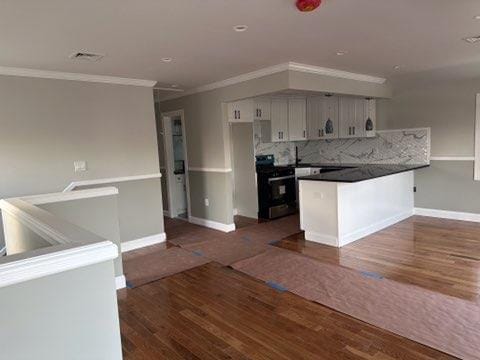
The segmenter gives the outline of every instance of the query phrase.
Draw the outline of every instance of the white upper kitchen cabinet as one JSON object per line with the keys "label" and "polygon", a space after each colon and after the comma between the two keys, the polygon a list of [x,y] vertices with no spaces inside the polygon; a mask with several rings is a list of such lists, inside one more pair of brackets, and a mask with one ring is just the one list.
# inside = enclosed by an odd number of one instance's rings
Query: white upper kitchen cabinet
{"label": "white upper kitchen cabinet", "polygon": [[321,120],[321,139],[329,139],[338,138],[338,133],[339,129],[338,126],[338,122],[339,100],[337,96],[325,96],[324,101],[323,112]]}
{"label": "white upper kitchen cabinet", "polygon": [[314,96],[307,98],[307,138],[310,140],[317,140],[322,138],[321,136],[323,127],[322,122],[322,118],[324,111],[323,107],[325,106],[324,96]]}
{"label": "white upper kitchen cabinet", "polygon": [[289,141],[300,141],[308,139],[307,138],[306,109],[306,98],[288,98],[288,125]]}
{"label": "white upper kitchen cabinet", "polygon": [[254,103],[253,99],[245,99],[247,100],[242,100],[230,103],[228,103],[228,122],[253,122],[254,118]]}
{"label": "white upper kitchen cabinet", "polygon": [[257,120],[271,120],[271,103],[270,99],[266,98],[255,98],[254,101],[254,119]]}
{"label": "white upper kitchen cabinet", "polygon": [[352,129],[355,122],[355,100],[353,97],[349,97],[341,96],[339,99],[339,138],[346,138],[353,137],[353,131]]}
{"label": "white upper kitchen cabinet", "polygon": [[365,137],[365,99],[345,96],[341,96],[339,99],[339,138],[352,138]]}
{"label": "white upper kitchen cabinet", "polygon": [[374,137],[376,134],[376,100],[374,99],[369,98],[365,100],[365,113],[364,122],[365,136],[368,137]]}
{"label": "white upper kitchen cabinet", "polygon": [[289,130],[288,126],[289,120],[289,110],[288,112],[289,104],[287,98],[272,98],[271,101],[271,138],[272,142],[281,142],[289,140]]}

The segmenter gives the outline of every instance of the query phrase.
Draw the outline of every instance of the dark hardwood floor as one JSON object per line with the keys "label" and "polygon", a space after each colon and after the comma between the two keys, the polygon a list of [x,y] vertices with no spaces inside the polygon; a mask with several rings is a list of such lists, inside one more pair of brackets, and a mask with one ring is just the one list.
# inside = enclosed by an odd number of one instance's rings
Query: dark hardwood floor
{"label": "dark hardwood floor", "polygon": [[234,221],[236,228],[237,229],[238,229],[254,225],[259,223],[263,221],[258,219],[243,216],[239,215],[235,215],[234,217]]}
{"label": "dark hardwood floor", "polygon": [[216,263],[209,264],[133,289],[119,290],[119,302],[124,359],[310,359],[452,359],[447,355],[362,322],[287,292],[279,292],[252,278]]}
{"label": "dark hardwood floor", "polygon": [[302,234],[295,235],[278,242],[276,246],[301,253],[320,260],[359,270],[376,272],[390,279],[412,284],[449,295],[480,303],[480,224],[476,223],[417,216],[408,219],[358,241],[339,249],[310,242],[305,240]]}
{"label": "dark hardwood floor", "polygon": [[[445,354],[393,334],[287,292],[279,292],[248,276],[216,263],[210,263],[137,288],[118,291],[124,359],[371,359],[452,359]],[[373,271],[395,280],[413,284],[446,294],[478,302],[480,279],[480,224],[416,216],[340,249],[333,248],[305,241],[302,234],[283,239],[277,246],[328,262],[366,271]],[[176,234],[189,230],[185,223],[176,220],[167,224],[167,233]]]}

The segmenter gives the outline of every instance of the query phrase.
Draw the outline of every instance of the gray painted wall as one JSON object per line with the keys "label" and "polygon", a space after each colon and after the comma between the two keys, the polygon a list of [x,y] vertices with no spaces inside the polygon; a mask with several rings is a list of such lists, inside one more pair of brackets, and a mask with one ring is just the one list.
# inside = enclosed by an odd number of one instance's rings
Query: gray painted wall
{"label": "gray painted wall", "polygon": [[[205,172],[189,171],[191,203],[191,208],[192,216],[198,218],[211,220],[225,224],[233,224],[233,216],[232,211],[233,207],[232,184],[231,173],[211,172]],[[209,198],[209,206],[205,206],[204,199]]]}
{"label": "gray painted wall", "polygon": [[480,181],[473,181],[474,166],[472,161],[432,161],[429,168],[422,169],[415,172],[415,184],[417,188],[417,192],[415,195],[415,206],[422,208],[475,213],[480,213]]}
{"label": "gray painted wall", "polygon": [[[38,206],[62,219],[74,224],[112,242],[117,245],[120,253],[120,239],[119,220],[117,202],[117,196],[102,196],[102,197],[73,200],[61,202],[39,205]],[[115,275],[119,276],[123,275],[122,257],[118,256],[114,261],[115,267]]]}
{"label": "gray painted wall", "polygon": [[116,291],[113,279],[113,262],[109,261],[29,281],[6,287],[0,288],[0,309],[2,309],[2,317],[0,329],[0,345],[2,359],[74,360],[95,359],[105,359],[118,360],[122,359]]}
{"label": "gray painted wall", "polygon": [[118,217],[121,242],[125,242],[163,233],[164,229],[161,180],[158,178],[150,179],[130,181],[98,185],[78,187],[77,190],[95,188],[109,186],[114,186],[119,190],[118,199]]}
{"label": "gray painted wall", "polygon": [[[73,81],[5,76],[0,76],[0,166],[2,173],[0,180],[0,198],[4,198],[62,191],[71,181],[155,173],[159,173],[159,165],[154,113],[153,93],[151,88]],[[88,164],[88,171],[81,173],[74,173],[73,163],[76,160],[86,160]]]}
{"label": "gray painted wall", "polygon": [[234,199],[234,206],[237,210],[239,215],[255,218],[257,218],[258,214],[257,189],[255,179],[254,151],[253,138],[253,124],[249,123],[240,123],[238,124],[231,124],[232,158],[233,169]]}
{"label": "gray painted wall", "polygon": [[[475,103],[476,93],[480,93],[480,79],[452,79],[442,78],[441,74],[426,75],[397,80],[395,84],[393,98],[389,100],[378,101],[377,123],[379,128],[384,129],[418,127],[431,127],[431,156],[437,157],[442,156],[474,156]],[[417,187],[415,202],[416,207],[465,212],[480,213],[480,182],[473,180],[473,161],[431,161],[431,168],[415,171],[415,180]]]}

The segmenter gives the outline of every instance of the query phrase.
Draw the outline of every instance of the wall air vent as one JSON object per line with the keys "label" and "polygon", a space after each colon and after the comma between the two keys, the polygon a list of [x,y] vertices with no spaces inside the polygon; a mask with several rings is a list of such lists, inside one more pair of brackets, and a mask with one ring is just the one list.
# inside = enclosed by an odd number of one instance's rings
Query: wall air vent
{"label": "wall air vent", "polygon": [[463,40],[471,44],[472,44],[480,42],[480,34],[479,36],[469,37],[464,38]]}
{"label": "wall air vent", "polygon": [[70,59],[77,60],[97,61],[101,60],[105,55],[101,54],[90,53],[86,52],[75,52],[69,56]]}

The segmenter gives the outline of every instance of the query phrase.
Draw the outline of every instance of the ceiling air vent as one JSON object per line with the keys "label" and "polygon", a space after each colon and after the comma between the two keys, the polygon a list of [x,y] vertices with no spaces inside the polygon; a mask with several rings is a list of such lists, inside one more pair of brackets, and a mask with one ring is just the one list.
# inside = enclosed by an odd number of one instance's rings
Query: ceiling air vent
{"label": "ceiling air vent", "polygon": [[68,57],[71,59],[78,60],[97,61],[98,61],[104,57],[106,55],[100,54],[91,53],[83,52],[77,52],[72,54]]}
{"label": "ceiling air vent", "polygon": [[464,38],[463,40],[471,44],[473,44],[479,42],[480,42],[480,34],[479,36],[469,37]]}

